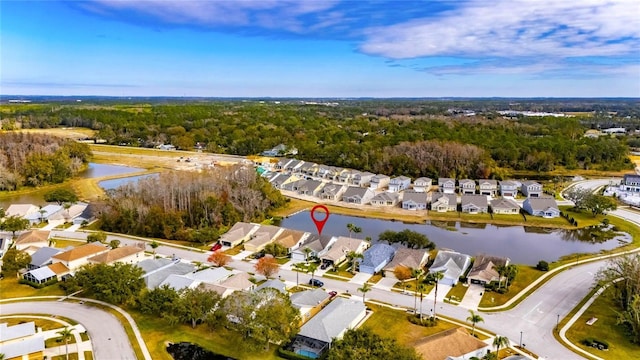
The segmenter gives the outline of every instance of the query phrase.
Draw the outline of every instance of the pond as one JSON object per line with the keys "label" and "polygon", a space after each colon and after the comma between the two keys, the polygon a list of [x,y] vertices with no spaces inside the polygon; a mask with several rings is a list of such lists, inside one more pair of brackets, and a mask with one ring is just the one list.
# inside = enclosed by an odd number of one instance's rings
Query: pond
{"label": "pond", "polygon": [[111,190],[126,184],[130,183],[134,183],[142,179],[150,177],[157,177],[160,175],[157,173],[151,173],[153,174],[148,174],[133,176],[101,181],[97,184],[105,190]]}
{"label": "pond", "polygon": [[[509,257],[513,263],[536,265],[539,260],[554,261],[565,255],[580,253],[596,253],[602,250],[611,250],[631,241],[630,235],[625,233],[617,233],[611,229],[607,231],[587,228],[574,230],[540,228],[519,226],[500,226],[489,224],[475,224],[455,222],[433,221],[422,224],[407,224],[397,221],[363,218],[332,214],[325,225],[323,235],[348,236],[347,224],[352,223],[362,229],[362,233],[352,235],[363,239],[369,236],[375,242],[381,232],[386,230],[399,231],[407,229],[424,234],[441,249],[446,248],[474,256],[479,253]],[[280,225],[287,228],[317,233],[315,225],[311,220],[309,212],[304,211],[283,219]]]}
{"label": "pond", "polygon": [[140,172],[146,169],[125,166],[105,164],[89,163],[87,170],[86,170],[79,175],[82,178],[95,178],[107,176],[121,175],[131,173]]}
{"label": "pond", "polygon": [[197,345],[191,343],[185,342],[179,342],[181,343],[169,344],[167,347],[167,352],[172,356],[174,360],[235,360],[235,359],[214,353],[204,349]]}

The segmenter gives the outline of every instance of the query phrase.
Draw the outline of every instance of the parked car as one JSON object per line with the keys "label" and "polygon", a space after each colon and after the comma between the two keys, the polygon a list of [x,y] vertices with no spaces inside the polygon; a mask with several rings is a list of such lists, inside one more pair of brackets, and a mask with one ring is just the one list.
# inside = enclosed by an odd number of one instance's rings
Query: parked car
{"label": "parked car", "polygon": [[330,298],[332,298],[336,296],[337,296],[337,291],[331,291],[329,292]]}
{"label": "parked car", "polygon": [[309,285],[316,287],[323,287],[324,285],[325,284],[321,281],[317,279],[310,279],[309,281]]}
{"label": "parked car", "polygon": [[330,265],[331,264],[327,262],[323,262],[320,268],[323,270],[328,268]]}
{"label": "parked car", "polygon": [[221,244],[218,242],[211,247],[211,251],[215,251],[214,252],[222,248],[222,244]]}

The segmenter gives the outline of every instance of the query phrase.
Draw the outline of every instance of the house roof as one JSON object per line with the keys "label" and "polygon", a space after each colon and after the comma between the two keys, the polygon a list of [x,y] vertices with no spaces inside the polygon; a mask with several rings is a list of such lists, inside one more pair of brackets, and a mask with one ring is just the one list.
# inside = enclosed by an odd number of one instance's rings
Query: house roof
{"label": "house roof", "polygon": [[307,171],[310,170],[314,167],[315,167],[319,166],[315,163],[310,162],[306,162],[299,168],[303,171]]}
{"label": "house roof", "polygon": [[445,202],[450,205],[456,205],[457,203],[457,198],[455,194],[448,194],[440,192],[437,192],[432,194],[432,204],[438,202],[444,203]]}
{"label": "house roof", "polygon": [[12,216],[16,216],[23,217],[30,214],[35,213],[39,210],[38,206],[31,204],[12,204],[6,209],[5,214],[7,217]]}
{"label": "house roof", "polygon": [[527,180],[528,181],[523,181],[521,185],[524,187],[535,186],[541,187],[542,185],[535,181]]}
{"label": "house roof", "polygon": [[258,286],[254,291],[258,291],[267,288],[271,288],[275,289],[284,294],[287,294],[286,285],[283,281],[278,280],[274,279],[270,279]]}
{"label": "house roof", "polygon": [[175,290],[180,290],[188,288],[193,288],[199,285],[201,281],[196,280],[184,275],[171,274],[165,278],[157,287],[161,287],[167,285]]}
{"label": "house roof", "polygon": [[33,322],[27,322],[10,326],[6,323],[0,323],[0,341],[4,342],[12,340],[26,337],[32,335],[36,333],[35,323]]}
{"label": "house roof", "polygon": [[316,180],[306,180],[305,182],[298,186],[298,191],[313,191],[317,190],[321,185],[322,187],[323,182]]}
{"label": "house roof", "polygon": [[228,270],[223,267],[219,267],[215,268],[210,268],[195,272],[187,274],[190,278],[206,283],[215,284],[220,283],[234,274],[234,272]]}
{"label": "house roof", "polygon": [[466,329],[460,327],[448,330],[429,336],[418,341],[414,345],[414,347],[424,360],[444,360],[450,357],[459,357],[469,353],[490,346],[470,335]]}
{"label": "house roof", "polygon": [[231,229],[220,237],[220,241],[228,241],[232,243],[247,236],[250,232],[257,230],[259,225],[250,223],[241,222],[237,222]]}
{"label": "house roof", "polygon": [[51,260],[51,257],[61,252],[62,250],[56,248],[50,247],[42,247],[35,252],[31,256],[31,260],[30,265],[39,267],[45,264]]}
{"label": "house roof", "polygon": [[105,246],[92,243],[88,243],[90,244],[85,244],[53,256],[52,259],[57,259],[63,261],[72,261],[91,256],[107,250],[109,249]]}
{"label": "house roof", "polygon": [[252,237],[248,242],[257,246],[268,242],[275,237],[282,228],[270,225],[260,225],[260,229],[256,230]]}
{"label": "house roof", "polygon": [[468,275],[469,278],[474,278],[483,280],[488,282],[500,277],[495,267],[509,264],[509,259],[504,257],[486,255],[484,254],[476,255],[473,266]]}
{"label": "house roof", "polygon": [[24,217],[25,218],[29,220],[39,220],[42,218],[46,219],[47,218],[58,212],[60,212],[63,208],[61,207],[63,206],[50,204],[43,207],[35,213],[29,214]]}
{"label": "house roof", "polygon": [[427,177],[419,177],[421,178],[417,178],[414,182],[414,186],[416,184],[421,185],[423,184],[432,185],[432,179]]}
{"label": "house roof", "polygon": [[179,260],[161,259],[149,259],[139,262],[137,265],[145,271],[145,275],[143,275],[148,288],[153,289],[160,285],[169,275],[174,274],[183,275],[195,271],[195,266],[191,264],[180,262]]}
{"label": "house roof", "polygon": [[375,201],[380,201],[387,202],[389,201],[394,202],[398,200],[400,195],[398,193],[382,192],[373,197],[371,200],[372,202]]}
{"label": "house roof", "polygon": [[487,186],[497,187],[497,181],[492,179],[481,179],[478,181],[480,186]]}
{"label": "house roof", "polygon": [[278,236],[275,240],[275,242],[289,249],[295,246],[304,236],[306,232],[290,229],[284,229]]}
{"label": "house roof", "polygon": [[360,262],[360,265],[369,266],[374,268],[386,261],[394,256],[396,249],[389,245],[382,243],[377,243],[363,253],[363,258]]}
{"label": "house roof", "polygon": [[56,273],[52,271],[49,267],[43,267],[28,271],[28,273],[32,275],[33,277],[39,281],[56,276]]}
{"label": "house roof", "polygon": [[364,302],[338,297],[330,303],[310,320],[301,327],[299,334],[308,338],[320,340],[327,343],[331,343],[333,339],[339,336],[349,325],[366,311]]}
{"label": "house roof", "polygon": [[296,251],[304,253],[303,249],[307,247],[317,253],[324,249],[328,244],[332,238],[331,236],[320,236],[316,234],[310,234],[305,241]]}
{"label": "house roof", "polygon": [[494,209],[520,209],[520,207],[517,202],[511,199],[501,198],[499,199],[495,199],[490,201],[491,207]]}
{"label": "house roof", "polygon": [[50,235],[50,231],[38,230],[32,230],[34,231],[29,231],[21,234],[16,240],[16,244],[25,244],[45,242],[48,243]]}
{"label": "house roof", "polygon": [[356,251],[366,242],[363,240],[353,238],[345,237],[340,236],[327,252],[320,258],[335,261],[342,258],[346,254],[351,251]]}
{"label": "house roof", "polygon": [[313,289],[311,290],[305,290],[300,292],[292,293],[290,296],[291,301],[294,306],[298,308],[305,307],[313,307],[318,305],[329,299],[330,295],[325,291],[321,289]]}
{"label": "house roof", "polygon": [[92,257],[87,260],[98,263],[110,264],[118,261],[119,260],[134,254],[141,253],[145,250],[135,246],[123,246],[118,248],[113,249],[101,254]]}
{"label": "house roof", "polygon": [[623,183],[632,182],[636,183],[639,182],[640,182],[640,175],[634,174],[625,174],[623,179]]}
{"label": "house roof", "polygon": [[422,260],[427,258],[427,251],[423,249],[411,249],[402,247],[396,251],[392,261],[383,269],[392,271],[398,266],[404,266],[411,269],[416,269],[424,265]]}
{"label": "house roof", "polygon": [[476,184],[477,183],[473,180],[469,179],[463,179],[459,180],[459,186],[471,185],[475,186]]}
{"label": "house roof", "polygon": [[68,274],[70,270],[62,263],[53,263],[53,264],[46,266],[57,275],[61,275]]}
{"label": "house roof", "polygon": [[412,201],[416,203],[422,204],[426,204],[427,202],[427,195],[425,192],[405,191],[403,197],[403,202]]}
{"label": "house roof", "polygon": [[500,181],[499,183],[501,187],[517,187],[520,185],[516,182],[511,180],[507,180],[503,181]]}
{"label": "house roof", "polygon": [[343,198],[347,198],[354,197],[362,199],[363,198],[371,191],[369,188],[364,188],[352,186],[349,186],[343,195]]}
{"label": "house roof", "polygon": [[455,186],[455,180],[451,178],[439,178],[438,180],[438,184],[441,185],[447,183],[453,183]]}
{"label": "house roof", "polygon": [[380,181],[386,179],[390,179],[390,177],[386,175],[382,174],[378,174],[373,176],[372,177],[371,181],[373,182]]}
{"label": "house roof", "polygon": [[220,285],[229,289],[242,290],[246,290],[251,288],[255,285],[248,279],[251,277],[248,273],[241,272],[243,273],[238,273],[233,275],[227,279],[223,281]]}
{"label": "house roof", "polygon": [[323,187],[322,192],[322,193],[332,195],[334,196],[337,195],[342,188],[343,186],[341,185],[331,184],[327,184]]}
{"label": "house roof", "polygon": [[531,207],[535,211],[543,211],[552,208],[558,211],[558,206],[556,201],[553,197],[547,196],[543,196],[538,198],[529,198],[525,200],[525,204],[527,201]]}
{"label": "house roof", "polygon": [[444,272],[446,278],[458,278],[464,271],[468,265],[471,257],[468,255],[450,251],[440,250],[436,256],[433,263],[430,268],[430,272]]}
{"label": "house roof", "polygon": [[488,206],[487,196],[485,195],[473,194],[463,194],[461,198],[461,204],[463,207],[469,205],[475,205],[476,207],[483,208],[487,208]]}
{"label": "house roof", "polygon": [[402,176],[399,176],[395,177],[390,180],[392,184],[399,184],[407,181],[411,181],[411,178],[404,176],[400,175]]}

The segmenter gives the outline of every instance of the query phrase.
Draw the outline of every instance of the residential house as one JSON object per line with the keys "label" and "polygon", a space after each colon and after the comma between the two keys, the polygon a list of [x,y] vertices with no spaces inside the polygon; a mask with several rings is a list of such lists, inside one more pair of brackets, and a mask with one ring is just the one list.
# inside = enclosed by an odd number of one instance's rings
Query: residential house
{"label": "residential house", "polygon": [[342,201],[347,203],[364,205],[369,203],[372,198],[373,198],[375,194],[371,189],[367,188],[357,187],[353,186],[349,186],[343,194]]}
{"label": "residential house", "polygon": [[452,193],[444,193],[438,192],[436,193],[432,193],[431,210],[432,211],[440,212],[457,211],[457,196]]}
{"label": "residential house", "polygon": [[293,159],[287,158],[281,158],[275,165],[275,169],[278,170],[284,170],[290,162],[294,161]]}
{"label": "residential house", "polygon": [[39,249],[32,254],[30,264],[28,265],[28,269],[31,270],[43,267],[48,265],[52,263],[51,257],[63,251],[56,248],[46,246]]}
{"label": "residential house", "polygon": [[423,192],[405,191],[403,194],[402,204],[402,208],[406,210],[427,210],[427,194]]}
{"label": "residential house", "polygon": [[192,272],[196,269],[193,264],[181,262],[180,259],[172,259],[161,258],[157,259],[152,259],[144,260],[136,264],[144,271],[143,278],[148,289],[153,289],[157,287],[172,274],[181,275],[185,275]]}
{"label": "residential house", "polygon": [[[310,234],[306,239],[301,246],[291,252],[291,257],[293,261],[299,262],[306,261],[311,258],[317,258],[319,253],[337,241],[337,237],[333,236],[323,236],[315,234]],[[305,249],[310,249],[306,251]]]}
{"label": "residential house", "polygon": [[374,196],[371,200],[371,205],[382,206],[396,206],[398,203],[400,198],[400,194],[392,192],[381,192]]}
{"label": "residential house", "polygon": [[298,169],[303,165],[304,161],[293,159],[285,165],[284,170],[293,173],[298,173],[299,171]]}
{"label": "residential house", "polygon": [[389,186],[390,181],[390,177],[386,175],[380,174],[377,175],[374,175],[371,179],[369,185],[370,189],[375,190],[381,190]]}
{"label": "residential house", "polygon": [[34,247],[39,248],[45,247],[49,245],[50,231],[38,230],[34,230],[25,232],[19,235],[15,242],[15,246],[17,250],[24,250],[30,247]]}
{"label": "residential house", "polygon": [[66,276],[70,274],[70,270],[62,263],[54,263],[38,268],[27,271],[23,276],[24,279],[33,283],[40,284],[40,285],[45,284],[50,281],[57,280],[63,280]]}
{"label": "residential house", "polygon": [[409,177],[403,176],[399,176],[391,179],[389,182],[388,188],[389,192],[398,192],[406,190],[410,187],[411,183],[411,179]]}
{"label": "residential house", "polygon": [[542,196],[543,192],[543,188],[542,185],[537,182],[533,181],[523,181],[521,187],[521,191],[523,195],[529,198],[536,198]]}
{"label": "residential house", "polygon": [[327,177],[331,171],[330,166],[324,165],[318,165],[318,170],[317,168],[316,176],[322,178],[327,178]]}
{"label": "residential house", "polygon": [[632,174],[625,174],[619,188],[623,191],[630,192],[640,192],[640,175]]}
{"label": "residential house", "polygon": [[338,175],[337,179],[339,182],[347,184],[351,182],[353,175],[358,172],[356,172],[352,170],[347,169],[343,169]]}
{"label": "residential house", "polygon": [[517,197],[519,185],[519,183],[509,180],[505,180],[507,181],[500,181],[500,195],[504,197],[513,197],[513,198]]}
{"label": "residential house", "polygon": [[441,192],[449,194],[454,194],[456,189],[456,186],[455,179],[449,178],[439,178],[438,181],[438,190]]}
{"label": "residential house", "polygon": [[209,268],[194,272],[183,275],[192,279],[197,280],[203,283],[212,284],[219,284],[221,283],[236,273],[236,272],[228,270],[223,267],[219,267],[215,268]]}
{"label": "residential house", "polygon": [[71,249],[52,256],[52,264],[61,263],[73,272],[80,267],[89,263],[89,258],[98,255],[108,252],[111,249],[101,244],[89,243]]}
{"label": "residential house", "polygon": [[342,168],[341,167],[329,166],[329,170],[325,178],[332,181],[339,181],[337,180],[341,178],[340,177],[345,171],[349,171]]}
{"label": "residential house", "polygon": [[89,263],[94,264],[105,264],[109,265],[117,263],[130,264],[135,264],[145,259],[144,252],[144,247],[132,246],[122,246],[94,256],[87,259]]}
{"label": "residential house", "polygon": [[[415,180],[413,184],[413,190],[417,192],[428,192],[431,190],[432,186],[432,179],[427,177],[420,177]],[[455,188],[455,183],[454,185],[454,190]]]}
{"label": "residential house", "polygon": [[535,216],[539,216],[548,218],[552,218],[560,216],[560,211],[556,201],[553,197],[549,196],[543,196],[536,198],[532,197],[525,200],[522,207],[525,211],[531,215]]}
{"label": "residential house", "polygon": [[233,247],[237,246],[250,239],[253,234],[260,228],[260,225],[251,223],[237,222],[231,229],[222,235],[220,237],[219,241],[221,245],[229,247]]}
{"label": "residential house", "polygon": [[176,150],[176,147],[174,145],[170,144],[161,144],[155,147],[158,148],[156,149],[172,151]]}
{"label": "residential house", "polygon": [[15,216],[23,218],[28,215],[34,214],[38,212],[40,208],[38,206],[31,204],[12,204],[7,208],[5,212],[5,216],[9,217],[11,216]]}
{"label": "residential house", "polygon": [[340,185],[328,183],[321,189],[319,196],[321,199],[326,200],[338,201],[341,200],[342,195],[348,186],[344,185]]}
{"label": "residential house", "polygon": [[498,266],[507,266],[511,260],[505,257],[491,256],[484,254],[480,254],[475,257],[473,265],[467,277],[468,281],[471,283],[486,285],[494,281],[500,281],[500,276],[497,270]]}
{"label": "residential house", "polygon": [[353,251],[358,254],[360,254],[369,247],[369,243],[367,241],[353,238],[339,236],[335,242],[319,253],[318,257],[319,257],[322,263],[326,263],[331,266],[336,265],[347,259],[347,254]]}
{"label": "residential house", "polygon": [[71,214],[72,222],[73,225],[83,225],[92,221],[95,217],[95,206],[92,204],[87,204],[81,212],[77,216],[73,216],[74,212],[73,208],[76,207],[74,203],[69,210],[69,214]]}
{"label": "residential house", "polygon": [[366,308],[365,304],[359,301],[338,297],[302,326],[299,333],[290,346],[295,353],[312,358],[319,358],[328,350],[334,340],[339,340],[348,329],[356,329],[366,317]]}
{"label": "residential house", "polygon": [[401,266],[406,267],[410,269],[422,269],[428,260],[429,256],[428,251],[424,249],[413,249],[402,247],[397,249],[393,258],[383,269],[386,277],[393,277],[396,267]]}
{"label": "residential house", "polygon": [[296,249],[303,243],[310,233],[296,230],[288,229],[283,229],[276,237],[273,242],[285,247],[290,252]]}
{"label": "residential house", "polygon": [[241,272],[233,275],[221,282],[220,285],[221,286],[231,290],[238,291],[249,291],[255,289],[255,284],[249,280],[252,276],[245,272]]}
{"label": "residential house", "polygon": [[367,172],[355,172],[352,177],[350,182],[353,185],[361,187],[365,187],[369,186],[372,179],[375,175],[373,173]]}
{"label": "residential house", "polygon": [[160,288],[166,286],[174,290],[178,291],[186,289],[194,289],[200,286],[201,282],[190,277],[186,275],[173,274],[169,274],[158,286]]}
{"label": "residential house", "polygon": [[461,198],[461,209],[463,213],[477,214],[480,213],[488,213],[488,203],[486,195],[473,194],[473,195],[468,194],[464,194]]}
{"label": "residential house", "polygon": [[463,254],[457,252],[445,250],[440,250],[436,256],[433,263],[429,269],[429,273],[441,272],[444,276],[439,282],[439,283],[453,286],[457,284],[460,277],[464,275],[465,272],[470,265],[471,259],[469,255]]}
{"label": "residential house", "polygon": [[288,294],[288,293],[285,282],[277,279],[269,279],[263,283],[258,286],[254,291],[259,291],[263,289],[266,289],[271,288],[276,290],[283,294]]}
{"label": "residential house", "polygon": [[0,323],[0,351],[3,355],[3,359],[39,359],[43,358],[45,347],[45,341],[43,332],[37,332],[35,323],[32,321],[9,326],[8,323]]}
{"label": "residential house", "polygon": [[414,345],[416,352],[420,355],[423,360],[462,360],[474,358],[481,358],[493,349],[490,344],[482,341],[475,337],[470,335],[468,331],[462,327],[458,327],[437,333],[417,341]]}
{"label": "residential house", "polygon": [[270,183],[276,188],[279,189],[283,189],[283,185],[284,186],[292,182],[294,182],[299,180],[301,179],[297,176],[286,173],[278,173],[277,175],[270,179]]}
{"label": "residential house", "polygon": [[294,156],[298,154],[298,150],[295,148],[289,148],[285,145],[283,144],[279,144],[273,148],[268,150],[263,151],[261,154],[263,156],[270,156],[274,157],[286,155],[294,155]]}
{"label": "residential house", "polygon": [[297,193],[301,195],[315,196],[316,198],[320,193],[324,183],[320,181],[316,180],[304,180],[305,182],[301,184],[297,187]]}
{"label": "residential house", "polygon": [[497,182],[496,180],[488,179],[482,179],[478,181],[479,185],[479,194],[489,196],[494,198],[497,194],[498,188]]}
{"label": "residential house", "polygon": [[476,190],[476,183],[474,180],[468,179],[463,179],[459,181],[459,190],[460,194],[464,195],[465,194],[475,194]]}
{"label": "residential house", "polygon": [[255,231],[250,240],[244,243],[244,247],[246,251],[258,252],[264,249],[266,245],[274,241],[277,236],[283,230],[282,228],[270,225],[260,225],[259,229]]}
{"label": "residential house", "polygon": [[377,243],[363,253],[363,259],[358,260],[358,271],[362,273],[374,274],[382,270],[394,257],[396,250],[394,247],[383,243]]}
{"label": "residential house", "polygon": [[62,213],[63,207],[59,205],[50,204],[43,207],[36,212],[23,217],[26,219],[33,225],[43,222],[51,220],[55,216]]}
{"label": "residential house", "polygon": [[318,164],[311,162],[305,162],[300,168],[300,172],[305,175],[308,176],[315,177],[318,171]]}
{"label": "residential house", "polygon": [[305,179],[297,179],[297,180],[286,183],[281,185],[280,189],[285,191],[289,191],[297,193],[300,186],[302,186],[308,181]]}
{"label": "residential house", "polygon": [[498,199],[494,199],[490,201],[490,205],[493,213],[496,214],[519,214],[520,210],[520,206],[513,199],[507,198],[500,198]]}
{"label": "residential house", "polygon": [[293,293],[289,296],[293,306],[299,309],[301,317],[301,323],[308,321],[313,316],[319,312],[330,300],[330,295],[324,290],[316,288],[317,289],[307,290]]}

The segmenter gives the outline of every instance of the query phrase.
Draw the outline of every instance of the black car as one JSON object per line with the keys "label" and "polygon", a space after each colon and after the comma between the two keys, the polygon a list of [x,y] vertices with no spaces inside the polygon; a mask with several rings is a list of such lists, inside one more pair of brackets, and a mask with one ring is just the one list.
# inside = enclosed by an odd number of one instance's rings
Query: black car
{"label": "black car", "polygon": [[324,285],[325,284],[321,281],[317,279],[310,279],[309,281],[309,285],[316,287],[323,287]]}
{"label": "black car", "polygon": [[322,264],[320,268],[323,270],[326,269],[331,265],[327,262],[325,262],[323,263]]}

